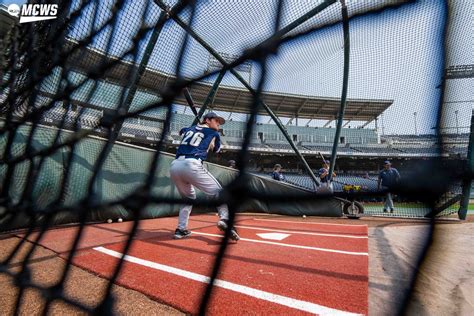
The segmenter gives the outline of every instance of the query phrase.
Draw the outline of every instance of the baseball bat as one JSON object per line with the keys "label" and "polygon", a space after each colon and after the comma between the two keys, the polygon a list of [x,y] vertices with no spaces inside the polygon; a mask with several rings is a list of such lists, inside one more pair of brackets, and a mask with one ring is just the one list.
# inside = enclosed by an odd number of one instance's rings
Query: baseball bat
{"label": "baseball bat", "polygon": [[188,89],[189,88],[184,88],[184,95],[188,104],[192,111],[195,116],[199,119],[198,116],[198,112],[195,105],[191,95]]}
{"label": "baseball bat", "polygon": [[323,162],[325,162],[326,161],[324,157],[321,152],[318,152]]}
{"label": "baseball bat", "polygon": [[[191,109],[193,113],[198,120],[199,121],[197,108],[196,107],[188,89],[189,88],[185,88],[184,91],[184,95],[187,101],[187,102]],[[223,130],[224,129],[219,129],[219,133],[223,136],[225,136]]]}

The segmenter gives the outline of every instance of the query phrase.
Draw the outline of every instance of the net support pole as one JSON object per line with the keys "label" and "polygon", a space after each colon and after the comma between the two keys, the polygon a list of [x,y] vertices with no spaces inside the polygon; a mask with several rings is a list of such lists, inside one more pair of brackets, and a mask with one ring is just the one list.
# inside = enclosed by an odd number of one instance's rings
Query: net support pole
{"label": "net support pole", "polygon": [[466,220],[469,203],[471,190],[472,180],[471,178],[467,179],[464,179],[462,185],[462,197],[460,201],[460,206],[458,212],[458,216],[460,220]]}
{"label": "net support pole", "polygon": [[308,173],[317,187],[321,185],[320,184],[319,181],[314,173],[303,156],[300,152],[296,145],[288,133],[286,129],[281,121],[267,105],[261,99],[260,101],[262,105],[278,127],[294,151]]}
{"label": "net support pole", "polygon": [[[338,0],[326,0],[302,16],[278,31],[269,38],[258,45],[264,47],[280,40],[282,36],[297,27],[325,9],[337,1]],[[260,99],[258,99],[267,113],[272,118],[291,146],[314,182],[316,186],[320,186],[319,181],[298,149],[292,140],[284,126],[278,118],[268,106]],[[169,17],[171,18],[184,30],[199,43],[224,66],[228,65],[226,61],[205,41],[188,25],[178,16],[174,15]],[[257,93],[241,75],[234,69],[228,70],[247,88],[254,97],[258,97]],[[153,0],[162,10],[167,10],[166,4],[161,0]]]}
{"label": "net support pole", "polygon": [[347,7],[345,3],[345,0],[341,0],[342,10],[343,27],[344,49],[344,62],[343,79],[343,83],[341,99],[341,103],[338,115],[337,124],[333,144],[332,151],[332,155],[330,161],[330,165],[328,177],[328,180],[331,181],[336,161],[339,138],[342,129],[342,125],[344,117],[344,113],[346,105],[348,86],[349,71],[350,49],[349,23],[348,12]]}
{"label": "net support pole", "polygon": [[460,202],[460,206],[458,211],[458,215],[459,219],[466,220],[469,203],[470,195],[471,191],[472,179],[474,175],[474,110],[471,115],[470,135],[469,139],[467,159],[467,172],[466,176],[463,180],[462,187],[462,197]]}
{"label": "net support pole", "polygon": [[193,125],[196,125],[200,120],[200,119],[204,113],[210,103],[212,103],[217,92],[219,86],[225,74],[225,71],[221,71],[218,76],[216,80],[210,90],[203,104],[193,122]]}

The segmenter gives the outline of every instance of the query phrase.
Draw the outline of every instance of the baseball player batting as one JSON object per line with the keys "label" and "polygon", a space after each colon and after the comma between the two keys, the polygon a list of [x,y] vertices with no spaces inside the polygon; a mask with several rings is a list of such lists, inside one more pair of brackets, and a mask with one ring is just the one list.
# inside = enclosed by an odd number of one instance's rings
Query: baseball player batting
{"label": "baseball player batting", "polygon": [[[191,199],[196,199],[195,187],[211,196],[217,197],[222,188],[218,181],[204,168],[203,161],[205,161],[210,150],[216,153],[220,151],[221,141],[220,143],[219,127],[225,123],[225,119],[212,112],[208,112],[203,118],[201,123],[193,126],[181,129],[180,134],[182,139],[177,151],[176,158],[171,164],[170,173],[171,179],[176,186],[181,196]],[[188,221],[192,209],[192,205],[186,205],[179,211],[179,220],[177,229],[175,231],[174,238],[179,239],[184,238],[190,235],[191,231],[187,230]],[[217,207],[219,218],[217,225],[220,230],[225,231],[228,227],[229,210],[227,204],[223,204]],[[235,228],[231,228],[231,239],[238,241],[240,238]]]}

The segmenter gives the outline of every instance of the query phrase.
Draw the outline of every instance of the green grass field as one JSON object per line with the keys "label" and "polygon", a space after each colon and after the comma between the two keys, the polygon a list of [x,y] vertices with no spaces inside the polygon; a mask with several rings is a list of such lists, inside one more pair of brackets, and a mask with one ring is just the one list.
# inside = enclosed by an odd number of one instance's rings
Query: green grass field
{"label": "green grass field", "polygon": [[[431,211],[430,207],[425,204],[412,202],[406,203],[394,203],[394,211],[393,215],[413,217],[423,216],[427,214]],[[364,203],[364,213],[376,215],[377,214],[387,214],[383,212],[383,203]],[[447,213],[456,213],[459,208],[459,203],[455,203],[449,207],[443,212]],[[474,203],[470,203],[468,207],[468,214],[474,214]]]}

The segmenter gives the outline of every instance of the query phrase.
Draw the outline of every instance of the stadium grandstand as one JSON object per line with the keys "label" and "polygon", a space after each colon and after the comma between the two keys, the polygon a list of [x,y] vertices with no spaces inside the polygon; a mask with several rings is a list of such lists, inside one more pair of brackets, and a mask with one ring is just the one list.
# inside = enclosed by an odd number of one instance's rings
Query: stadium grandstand
{"label": "stadium grandstand", "polygon": [[[364,123],[356,128],[343,128],[339,140],[341,156],[365,156],[369,157],[385,155],[391,157],[410,158],[439,156],[445,154],[439,146],[436,135],[380,135],[377,128],[367,128],[368,123],[375,122],[389,108],[393,101],[387,100],[368,100],[348,99],[345,115],[346,122],[356,121]],[[297,123],[285,127],[302,153],[311,154],[317,153],[330,154],[336,129],[329,127],[310,127],[308,123],[298,126],[298,119],[327,120],[326,126],[336,118],[340,99],[265,92],[262,99],[278,117],[292,119]],[[108,110],[112,110],[119,101],[121,87],[125,84],[121,75],[131,64],[121,60],[114,68],[106,73],[104,80],[86,84],[72,94],[70,103],[71,111],[64,109],[61,101],[55,102],[55,106],[43,113],[44,121],[48,123],[59,122],[65,113],[66,120],[73,122],[80,114],[80,126],[88,130],[97,125],[99,120]],[[245,128],[245,118],[236,114],[247,113],[251,97],[250,92],[234,87],[221,85],[213,100],[212,107],[219,110],[228,121],[224,128],[223,137],[225,148],[238,150]],[[163,111],[153,110],[138,116],[134,122],[127,122],[121,132],[123,139],[134,140],[138,143],[152,145],[160,131],[160,127],[164,117]],[[130,106],[130,111],[139,111],[143,105],[159,101],[159,93],[174,82],[175,77],[148,68],[145,72]],[[257,123],[251,144],[253,149],[263,151],[271,151],[283,154],[294,152],[275,124]],[[85,79],[83,67],[94,68],[94,61],[98,63],[106,57],[99,51],[88,48],[78,53],[77,60],[72,58],[69,67],[75,70],[67,75],[71,83],[78,83]],[[54,92],[59,88],[60,71],[56,69],[43,83],[36,106],[50,102]],[[176,142],[176,131],[192,123],[194,118],[187,107],[177,106],[176,114],[171,124],[171,138]],[[444,135],[449,139],[447,143],[452,145],[446,153],[466,154],[468,134]],[[200,104],[204,102],[211,85],[201,83],[193,85],[190,91],[196,103]],[[188,105],[182,94],[176,101],[177,105]],[[69,40],[68,45],[75,45],[74,40]],[[89,96],[91,88],[95,88],[94,93]],[[21,116],[21,109],[15,115]],[[88,61],[86,66],[80,62]]]}
{"label": "stadium grandstand", "polygon": [[[338,153],[339,158],[335,170],[338,175],[334,182],[334,189],[338,192],[344,192],[344,185],[353,185],[360,186],[364,192],[377,192],[377,180],[378,170],[382,169],[382,160],[392,159],[404,177],[408,177],[404,169],[410,170],[413,163],[433,157],[448,157],[466,159],[469,134],[446,134],[443,146],[435,135],[380,135],[376,129],[368,128],[343,128],[341,132]],[[286,182],[311,191],[318,189],[313,181],[296,158],[294,151],[275,124],[257,123],[249,145],[250,157],[249,171],[268,178],[275,162],[284,163]],[[54,108],[43,113],[42,120],[45,125],[60,125],[73,130],[78,123],[80,129],[91,130],[98,136],[104,136],[106,132],[103,128],[97,127],[100,120],[112,107],[107,106],[108,102],[112,105],[117,100],[110,100],[110,90],[116,87],[109,82],[101,82],[93,97],[86,102],[83,96],[87,93],[82,91],[74,94],[71,103],[72,110],[66,111],[59,101]],[[302,155],[303,154],[316,174],[321,163],[319,153],[330,158],[332,147],[332,141],[335,133],[334,128],[290,125],[285,127]],[[125,120],[121,129],[119,139],[125,142],[153,148],[161,135],[163,118],[163,114],[156,111]],[[211,161],[224,165],[236,155],[241,148],[246,124],[244,120],[239,121],[229,112],[221,111],[222,115],[230,117],[222,130],[223,154]],[[194,117],[186,107],[177,106],[167,137],[167,150],[174,153],[181,140],[177,131],[192,124]],[[155,97],[145,92],[137,92],[137,98],[133,100],[139,104]],[[48,101],[47,93],[37,100]],[[370,116],[376,118],[382,113],[374,113]],[[221,95],[232,90],[220,90]],[[239,109],[235,107],[232,113],[236,113]],[[358,120],[364,117],[353,117]],[[461,193],[458,187],[455,192]],[[285,114],[277,112],[277,116]],[[366,102],[381,102],[374,100]]]}
{"label": "stadium grandstand", "polygon": [[[442,147],[435,134],[429,135],[381,135],[377,126],[371,128],[365,127],[372,122],[377,123],[379,118],[392,104],[392,100],[360,99],[349,99],[345,113],[346,126],[350,121],[363,122],[356,128],[343,128],[339,137],[339,145],[338,154],[342,157],[352,157],[416,159],[454,155],[458,157],[466,157],[467,151],[468,134],[446,134]],[[325,125],[329,125],[336,118],[340,100],[331,98],[264,92],[262,98],[275,115],[281,118],[288,118],[291,124],[285,127],[302,154],[309,155],[320,153],[328,156],[331,152],[335,129],[330,127],[309,126],[308,120],[327,120]],[[100,135],[102,131],[95,129],[100,119],[119,102],[121,88],[125,83],[122,74],[133,65],[122,60],[104,75],[104,79],[93,83],[89,82],[78,89],[71,95],[70,110],[64,109],[61,101],[56,101],[55,106],[43,113],[43,121],[48,124],[59,124],[65,114],[66,127],[79,118],[79,128],[93,129]],[[211,105],[229,119],[223,130],[224,148],[230,151],[238,151],[244,135],[246,114],[252,96],[248,90],[229,86],[220,85]],[[120,134],[122,140],[153,147],[160,132],[165,113],[156,109],[142,114],[125,122]],[[175,81],[175,76],[152,69],[146,68],[130,106],[130,111],[139,111],[143,105],[160,101],[159,94]],[[264,154],[291,155],[294,151],[275,124],[257,123],[250,147],[252,152]],[[86,48],[76,52],[76,57],[70,59],[68,79],[73,83],[78,83],[86,78],[84,74],[106,58],[112,58],[93,48]],[[173,145],[177,145],[179,141],[177,131],[193,122],[194,116],[190,115],[185,97],[182,93],[176,100],[176,114],[171,124],[169,142]],[[55,69],[42,85],[37,102],[37,106],[49,102],[59,87],[60,70]],[[196,104],[204,103],[211,85],[203,83],[196,83],[189,89]],[[14,21],[2,11],[2,24]],[[78,44],[72,39],[68,39],[67,44],[73,47]],[[255,163],[252,167],[256,169],[262,167]],[[305,119],[306,123],[302,125],[297,122]],[[15,115],[21,116],[21,107]],[[289,169],[298,169],[297,165]],[[92,88],[94,93],[89,95]]]}
{"label": "stadium grandstand", "polygon": [[[346,125],[352,122],[360,122],[356,128],[344,127],[339,136],[338,163],[335,169],[339,175],[335,185],[335,190],[342,191],[343,184],[359,185],[368,190],[374,190],[377,172],[382,168],[382,160],[393,159],[400,169],[410,166],[412,162],[429,158],[446,157],[466,159],[469,134],[443,134],[443,145],[435,134],[382,135],[377,125],[379,119],[392,104],[393,100],[361,99],[348,99],[345,115]],[[287,123],[284,127],[296,147],[316,172],[320,165],[320,155],[330,157],[336,128],[329,126],[336,118],[340,99],[268,92],[264,92],[261,99],[275,115],[282,119],[287,118]],[[67,106],[61,101],[55,101],[53,106],[43,112],[41,120],[46,125],[54,125],[73,130],[77,128],[87,130],[98,136],[105,136],[106,130],[99,126],[100,120],[109,116],[120,101],[121,91],[126,83],[122,74],[135,66],[125,60],[117,61],[117,65],[106,72],[102,80],[88,81],[72,93]],[[119,134],[119,140],[141,146],[154,147],[162,133],[165,111],[158,109],[142,111],[149,104],[160,101],[160,93],[175,82],[176,77],[147,67],[143,74],[129,108],[131,112],[136,111],[141,113],[125,120]],[[264,175],[269,173],[274,163],[283,162],[285,169],[294,173],[287,181],[310,190],[315,190],[315,185],[300,162],[296,158],[294,150],[278,126],[261,110],[260,114],[263,119],[257,122],[249,144],[250,158],[249,170]],[[210,105],[210,109],[216,109],[227,121],[222,130],[223,154],[211,161],[224,165],[241,149],[251,97],[249,90],[221,84]],[[69,61],[68,81],[78,85],[87,79],[85,74],[104,60],[114,59],[95,48],[81,48]],[[184,93],[175,100],[174,114],[167,132],[167,150],[173,152],[180,143],[179,130],[192,124],[195,118],[189,109]],[[57,67],[42,83],[35,106],[39,108],[53,100],[56,91],[60,89],[61,70]],[[206,103],[207,93],[213,85],[200,82],[193,84],[189,90],[196,104]],[[25,113],[25,108],[21,106],[15,111],[14,116],[21,118]],[[311,126],[312,120],[326,120],[324,126]],[[354,175],[370,173],[369,183]],[[68,38],[67,44],[72,49],[78,42]]]}
{"label": "stadium grandstand", "polygon": [[[436,135],[382,135],[377,125],[379,118],[393,104],[391,100],[372,100],[349,99],[345,115],[346,125],[352,121],[361,123],[355,128],[343,127],[339,136],[337,164],[333,167],[337,175],[333,184],[334,191],[343,193],[356,188],[362,192],[377,192],[378,171],[383,168],[382,161],[391,159],[404,178],[409,178],[417,163],[434,158],[466,159],[469,139],[469,134],[445,134],[442,144]],[[263,92],[263,99],[273,113],[281,119],[287,118],[287,123],[284,127],[300,154],[304,156],[313,173],[317,174],[321,161],[321,155],[330,159],[336,129],[328,125],[336,118],[339,99],[267,92]],[[113,110],[120,101],[121,89],[125,83],[122,75],[132,64],[122,60],[114,68],[105,74],[103,80],[89,81],[73,92],[66,107],[62,101],[55,101],[53,106],[42,113],[41,122],[47,126],[58,126],[72,130],[83,130],[100,137],[106,137],[107,130],[100,126],[100,122],[109,115],[113,115]],[[318,187],[278,126],[262,112],[263,121],[256,123],[249,145],[249,163],[246,169],[256,175],[268,178],[275,163],[283,163],[286,174],[286,183],[314,192]],[[140,111],[139,115],[125,119],[118,136],[118,140],[136,145],[154,148],[163,131],[165,112],[159,108],[141,112],[145,105],[160,101],[160,93],[175,80],[174,76],[151,69],[146,69],[130,104],[130,111]],[[209,109],[216,109],[227,121],[222,130],[223,153],[209,161],[226,166],[229,160],[234,159],[241,149],[251,96],[249,92],[235,87],[220,85]],[[186,99],[182,93],[175,101],[174,112],[166,138],[165,150],[174,153],[181,140],[178,131],[182,128],[191,125],[195,117],[188,108]],[[111,58],[94,49],[87,48],[75,54],[82,57],[72,58],[69,65],[68,80],[75,85],[87,79],[85,74],[103,59]],[[56,68],[43,83],[36,99],[36,107],[50,103],[60,86],[61,71]],[[189,91],[197,104],[205,103],[206,94],[211,88],[211,84],[199,83],[193,85]],[[458,200],[461,195],[461,183],[449,192]],[[19,119],[26,113],[21,105],[13,115]],[[327,120],[323,126],[310,126],[313,120]],[[380,202],[381,198],[361,198],[359,201]],[[418,216],[426,211],[397,215],[398,216]],[[78,43],[68,39],[68,44],[72,47]]]}
{"label": "stadium grandstand", "polygon": [[[341,133],[338,152],[343,166],[347,160],[374,159],[379,161],[387,158],[404,160],[409,159],[424,159],[430,157],[466,157],[469,134],[451,135],[446,135],[444,146],[441,145],[435,135],[380,135],[375,129],[365,128],[343,128]],[[254,170],[258,170],[262,168],[270,170],[274,162],[280,159],[285,160],[289,157],[287,168],[299,172],[303,172],[298,163],[289,159],[294,156],[294,151],[275,124],[258,123],[250,142],[250,149],[254,162],[250,167]],[[96,127],[109,108],[104,106],[104,98],[100,98],[100,93],[112,88],[102,82],[96,97],[101,100],[101,104],[94,103],[92,98],[87,105],[81,98],[81,93],[74,94],[74,98],[71,103],[75,110],[68,111],[58,102],[56,107],[44,112],[42,119],[45,124],[60,125],[64,116],[66,120],[65,127],[73,128],[74,122],[78,122],[80,128],[92,130],[99,136],[104,135],[104,131]],[[331,154],[332,146],[335,130],[332,128],[300,126],[293,125],[285,127],[302,154],[307,155],[309,159],[319,166],[319,153],[327,156]],[[152,115],[142,115],[126,120],[120,132],[120,137],[123,141],[145,146],[153,147],[161,133],[163,117],[160,113]],[[231,159],[232,155],[239,150],[243,139],[245,128],[245,121],[239,121],[231,119],[223,126],[222,133],[223,149],[227,152],[223,155],[222,163],[225,164],[225,159]],[[182,128],[192,124],[194,116],[182,112],[190,111],[182,107],[181,112],[176,112],[170,126],[168,141],[168,149],[172,151],[179,145],[181,139],[177,132]],[[274,159],[269,160],[257,157],[275,155]],[[378,169],[372,164],[369,170],[361,170],[372,172]],[[339,171],[350,168],[351,163],[345,168],[339,165]],[[152,96],[140,95],[140,97],[145,98]],[[48,101],[45,95],[41,100]],[[317,157],[311,160],[311,156]]]}

